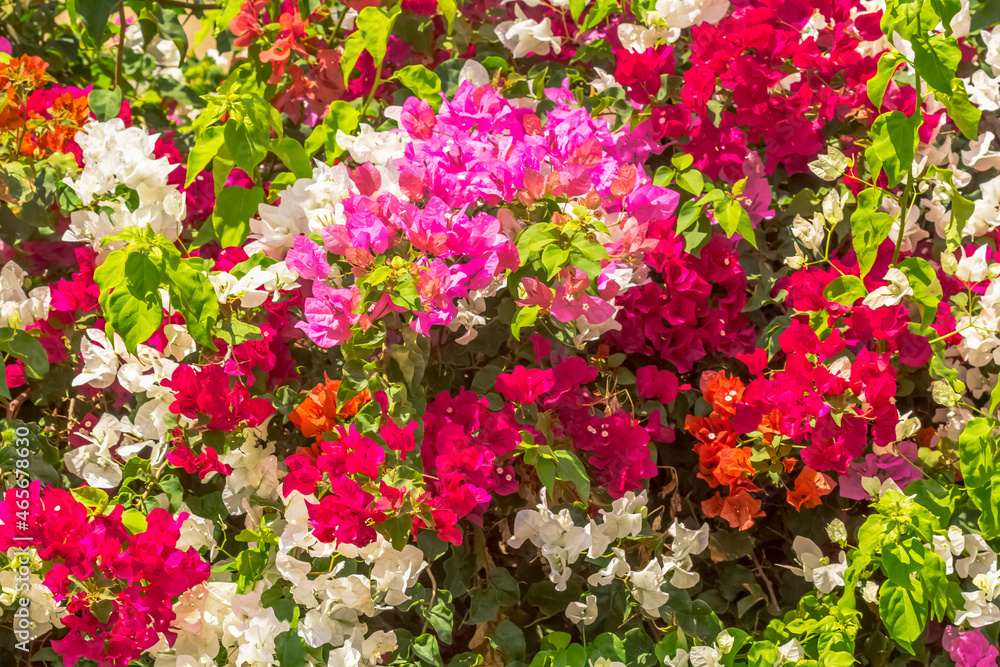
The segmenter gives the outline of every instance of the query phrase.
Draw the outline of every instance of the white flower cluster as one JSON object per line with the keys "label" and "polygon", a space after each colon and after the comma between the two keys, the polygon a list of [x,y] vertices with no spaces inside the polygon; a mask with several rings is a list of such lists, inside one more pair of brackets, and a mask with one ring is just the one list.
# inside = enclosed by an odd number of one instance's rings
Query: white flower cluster
{"label": "white flower cluster", "polygon": [[0,327],[8,327],[16,329],[24,329],[40,320],[45,320],[48,316],[51,300],[51,294],[49,286],[36,287],[26,294],[24,290],[24,283],[28,273],[17,264],[11,261],[6,263],[0,271]]}
{"label": "white flower cluster", "polygon": [[[261,204],[258,208],[259,219],[250,219],[251,242],[244,247],[248,254],[262,252],[276,259],[282,259],[297,235],[322,234],[323,229],[332,224],[346,224],[346,218],[342,201],[352,193],[359,192],[345,164],[330,166],[316,162],[312,177],[299,179],[281,193],[278,205]],[[395,160],[402,157],[409,138],[405,132],[376,132],[369,126],[362,124],[359,136],[353,137],[338,130],[337,143],[348,150],[355,161],[371,163],[380,176],[379,193],[387,192],[402,197],[398,186],[399,176],[395,166]]]}
{"label": "white flower cluster", "polygon": [[[276,637],[292,628],[287,620],[279,620],[274,608],[263,607],[262,592],[282,579],[290,583],[293,601],[308,609],[299,620],[295,631],[309,647],[333,646],[326,664],[309,659],[309,667],[370,667],[380,663],[382,655],[397,648],[396,634],[379,630],[371,632],[364,619],[409,602],[408,592],[427,565],[419,548],[410,544],[398,551],[382,537],[362,548],[347,544],[326,544],[318,542],[309,527],[307,503],[317,499],[294,492],[284,500],[287,506],[284,515],[269,526],[279,534],[278,551],[255,588],[238,595],[236,583],[218,580],[230,575],[223,572],[213,573],[212,580],[185,593],[175,604],[176,619],[172,626],[178,635],[171,649],[164,640],[154,648],[155,667],[262,667],[275,664]],[[214,526],[202,517],[189,517],[182,527],[180,545],[215,549]],[[328,572],[314,573],[312,559],[339,555],[343,558],[334,563]],[[354,559],[368,566],[368,573],[344,574],[345,559]],[[227,650],[228,660],[220,664],[214,661],[221,647]],[[247,528],[260,528],[261,517],[248,518]]]}
{"label": "white flower cluster", "polygon": [[186,212],[185,196],[174,186],[167,183],[167,178],[177,165],[171,165],[166,158],[153,158],[156,137],[137,127],[126,128],[122,119],[115,118],[105,122],[91,121],[74,137],[81,148],[85,166],[77,178],[66,178],[64,182],[70,186],[85,206],[90,207],[100,198],[114,193],[120,184],[138,193],[138,207],[131,211],[122,198],[101,202],[112,211],[73,211],[69,228],[61,238],[65,241],[85,241],[100,253],[98,262],[121,243],[102,246],[103,237],[117,234],[130,227],[144,228],[148,226],[171,241],[177,241]]}
{"label": "white flower cluster", "polygon": [[[693,646],[689,650],[677,649],[673,656],[666,656],[663,661],[667,667],[722,667],[726,664],[725,657],[732,651],[735,644],[735,639],[728,630],[724,630],[717,636],[713,645]],[[773,663],[773,667],[778,667],[787,663],[796,663],[805,658],[805,650],[797,639],[793,638],[777,648],[779,658]]]}
{"label": "white flower cluster", "polygon": [[648,25],[664,25],[671,29],[680,30],[704,23],[717,24],[729,10],[730,4],[729,0],[657,0],[653,11],[644,13],[644,22]]}
{"label": "white flower cluster", "polygon": [[957,626],[967,621],[971,627],[978,628],[1000,621],[1000,610],[994,601],[1000,593],[1000,572],[997,568],[997,555],[988,545],[980,534],[964,534],[958,527],[950,526],[946,535],[933,535],[932,549],[945,561],[946,574],[956,573],[962,580],[971,578],[977,590],[962,593],[965,603],[964,608],[956,612],[954,621]]}
{"label": "white flower cluster", "polygon": [[[667,602],[669,595],[661,590],[667,579],[676,588],[690,588],[697,584],[700,575],[692,571],[692,556],[704,551],[708,544],[708,526],[704,525],[696,530],[689,530],[675,520],[668,532],[672,539],[671,555],[654,558],[641,570],[633,570],[626,560],[624,550],[614,546],[622,538],[638,536],[641,532],[646,511],[647,496],[645,490],[637,495],[630,491],[613,502],[611,511],[601,510],[601,523],[591,519],[587,526],[576,526],[568,509],[564,508],[557,514],[548,509],[546,493],[543,487],[540,503],[535,510],[522,510],[516,514],[513,533],[507,543],[518,549],[528,540],[536,546],[549,566],[549,578],[560,592],[565,590],[572,571],[571,567],[585,552],[588,558],[595,559],[606,556],[610,546],[612,556],[607,565],[588,579],[589,585],[594,587],[608,585],[617,578],[628,580],[634,598],[650,615],[659,616],[659,608]],[[566,611],[567,617],[575,622],[592,623],[597,619],[596,596],[587,596],[584,602],[571,602]]]}
{"label": "white flower cluster", "polygon": [[224,304],[238,299],[241,307],[249,309],[257,307],[264,303],[270,294],[278,295],[281,290],[293,289],[296,285],[297,275],[288,268],[282,260],[265,268],[254,266],[245,274],[239,278],[225,272],[217,272],[209,275],[209,280],[213,286],[219,302]]}
{"label": "white flower cluster", "polygon": [[240,447],[231,450],[219,458],[220,462],[232,466],[232,473],[226,477],[222,499],[228,511],[234,514],[248,513],[248,523],[259,524],[264,508],[250,501],[252,494],[263,499],[280,500],[278,463],[275,442],[267,440],[267,430],[271,417],[256,427],[247,427],[244,432],[244,441]]}
{"label": "white flower cluster", "polygon": [[[18,597],[26,597],[29,601],[28,608],[31,636],[40,637],[54,628],[63,628],[60,618],[66,614],[65,607],[56,601],[51,590],[44,584],[39,574],[44,564],[34,552],[29,560],[30,573],[27,579],[27,590],[24,589],[24,578],[13,569],[0,570],[0,605],[8,606],[15,605]],[[6,554],[12,563],[23,563],[23,557],[16,548],[11,548]]]}

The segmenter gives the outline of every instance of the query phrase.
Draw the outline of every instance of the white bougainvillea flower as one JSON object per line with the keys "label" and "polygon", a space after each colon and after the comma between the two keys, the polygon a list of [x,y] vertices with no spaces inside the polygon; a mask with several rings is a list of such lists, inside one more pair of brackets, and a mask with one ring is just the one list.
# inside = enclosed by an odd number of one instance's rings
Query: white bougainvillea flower
{"label": "white bougainvillea flower", "polygon": [[127,417],[121,420],[110,414],[105,412],[89,434],[79,434],[90,443],[73,449],[64,455],[64,462],[68,471],[86,481],[89,485],[97,488],[106,489],[117,487],[123,481],[122,468],[112,457],[110,448],[118,444],[124,434],[131,432],[131,425]]}
{"label": "white bougainvillea flower", "polygon": [[983,627],[1000,621],[1000,608],[987,600],[986,595],[981,589],[975,591],[962,593],[965,603],[963,609],[956,611],[954,621],[955,625],[960,625],[966,622],[973,628]]}
{"label": "white bougainvillea flower", "polygon": [[597,599],[595,595],[589,595],[585,598],[585,602],[569,602],[565,613],[568,619],[574,624],[582,622],[585,626],[590,625],[596,621],[598,615],[597,604]]}
{"label": "white bougainvillea flower", "polygon": [[975,534],[966,534],[964,541],[964,550],[969,556],[955,560],[955,572],[962,578],[975,577],[995,569],[997,565],[997,555],[989,546],[981,535]]}
{"label": "white bougainvillea flower", "polygon": [[913,295],[913,290],[905,274],[895,268],[889,268],[883,279],[889,281],[887,285],[878,288],[866,296],[862,303],[871,308],[889,307],[898,304],[903,298]]}
{"label": "white bougainvillea flower", "polygon": [[647,613],[654,617],[659,617],[659,608],[669,600],[669,594],[662,591],[662,587],[666,582],[666,575],[672,568],[672,564],[665,563],[662,559],[654,558],[641,570],[637,571],[633,570],[628,578],[632,594],[636,601]]}
{"label": "white bougainvillea flower", "polygon": [[947,535],[934,535],[932,538],[932,547],[936,554],[940,556],[945,563],[946,570],[946,574],[952,574],[954,571],[954,557],[961,555],[965,547],[965,537],[960,529],[955,526],[950,526],[947,531]]}
{"label": "white bougainvillea flower", "polygon": [[802,577],[808,582],[812,582],[821,593],[828,594],[836,588],[844,585],[844,576],[847,566],[846,552],[840,550],[839,561],[832,563],[828,557],[824,556],[816,543],[809,539],[798,535],[793,542],[793,549],[802,568],[782,565],[794,573]]}
{"label": "white bougainvillea flower", "polygon": [[558,55],[561,51],[562,38],[554,35],[551,24],[551,19],[547,17],[540,22],[533,19],[528,19],[519,5],[515,7],[516,21],[506,21],[498,24],[495,29],[496,34],[502,44],[510,50],[514,58],[521,58],[531,53],[544,56],[553,53]]}
{"label": "white bougainvillea flower", "polygon": [[25,293],[23,287],[28,273],[14,262],[7,262],[0,271],[0,326],[13,328],[22,330],[40,320],[45,320],[48,316],[51,300],[51,293],[48,285],[33,288],[29,293]]}
{"label": "white bougainvillea flower", "polygon": [[988,272],[988,264],[986,260],[986,256],[989,249],[988,245],[982,245],[977,248],[973,255],[967,256],[965,248],[962,248],[962,256],[959,260],[955,275],[960,280],[971,283],[977,283],[986,279]]}
{"label": "white bougainvillea flower", "polygon": [[111,385],[116,378],[118,367],[118,358],[112,345],[104,331],[94,328],[86,329],[86,338],[81,340],[80,351],[84,364],[82,372],[73,379],[72,386],[79,386],[83,384],[89,384],[97,388],[105,388]]}

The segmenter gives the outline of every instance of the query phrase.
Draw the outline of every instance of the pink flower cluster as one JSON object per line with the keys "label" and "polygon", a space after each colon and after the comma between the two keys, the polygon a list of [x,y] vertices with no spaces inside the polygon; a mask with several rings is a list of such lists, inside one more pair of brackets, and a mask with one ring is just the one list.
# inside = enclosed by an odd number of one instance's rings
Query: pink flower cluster
{"label": "pink flower cluster", "polygon": [[[186,591],[208,580],[210,567],[193,548],[182,551],[175,548],[187,513],[181,513],[176,519],[164,509],[156,508],[148,513],[144,531],[133,534],[123,523],[124,506],[117,503],[108,515],[89,515],[87,507],[66,490],[48,486],[31,509],[30,524],[35,532],[28,541],[14,541],[18,510],[15,490],[9,490],[0,507],[0,549],[35,547],[40,559],[53,564],[44,577],[44,583],[52,592],[56,600],[65,602],[67,613],[61,620],[71,632],[51,644],[70,667],[82,658],[96,660],[103,666],[124,667],[156,643],[160,632],[171,641],[175,634],[171,624],[175,617],[172,602]],[[30,492],[38,498],[40,483],[34,482]]]}

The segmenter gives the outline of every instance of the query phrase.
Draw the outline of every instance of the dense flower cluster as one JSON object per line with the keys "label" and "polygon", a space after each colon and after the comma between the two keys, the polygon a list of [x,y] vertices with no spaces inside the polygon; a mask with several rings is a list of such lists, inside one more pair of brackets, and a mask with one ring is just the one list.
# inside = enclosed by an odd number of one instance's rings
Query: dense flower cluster
{"label": "dense flower cluster", "polygon": [[0,660],[165,667],[373,667],[377,665],[776,666],[793,663],[998,665],[1000,515],[996,493],[1000,344],[1000,35],[990,3],[857,0],[512,0],[494,1],[239,0],[216,5],[124,2],[121,12],[70,3],[60,23],[30,3],[13,14],[0,40],[0,433],[0,607],[16,641],[0,645]]}

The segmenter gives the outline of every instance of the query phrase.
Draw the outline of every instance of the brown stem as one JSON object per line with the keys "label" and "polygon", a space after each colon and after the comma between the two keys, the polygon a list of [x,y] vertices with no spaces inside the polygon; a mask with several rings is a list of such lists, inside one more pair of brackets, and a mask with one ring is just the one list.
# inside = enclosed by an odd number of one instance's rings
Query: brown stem
{"label": "brown stem", "polygon": [[769,579],[764,573],[762,565],[756,554],[756,551],[752,549],[750,554],[754,563],[756,573],[764,582],[768,595],[770,604],[772,605],[773,613],[777,614],[780,610],[780,608],[772,585]]}
{"label": "brown stem", "polygon": [[19,408],[29,394],[29,390],[25,389],[9,403],[6,412],[6,418],[9,422],[14,419]]}

